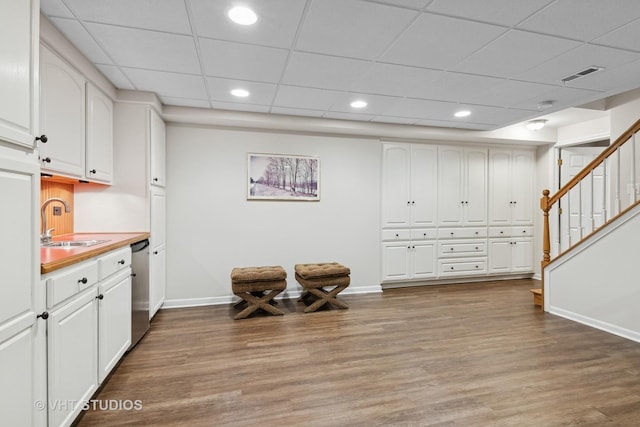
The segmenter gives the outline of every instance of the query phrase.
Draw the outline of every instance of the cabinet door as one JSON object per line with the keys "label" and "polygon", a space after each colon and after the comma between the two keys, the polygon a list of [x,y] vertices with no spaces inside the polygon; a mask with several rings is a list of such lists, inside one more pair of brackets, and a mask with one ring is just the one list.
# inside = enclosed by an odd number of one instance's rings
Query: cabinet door
{"label": "cabinet door", "polygon": [[463,207],[464,203],[463,184],[463,149],[459,147],[440,146],[438,149],[438,223],[445,226],[462,225],[463,221]]}
{"label": "cabinet door", "polygon": [[103,295],[99,302],[99,317],[98,322],[99,328],[98,337],[99,359],[99,380],[101,384],[127,350],[131,342],[131,277],[130,269],[126,269],[101,283],[99,287],[99,295]]}
{"label": "cabinet door", "polygon": [[94,287],[80,294],[68,303],[51,311],[48,321],[48,382],[49,426],[69,426],[80,412],[84,403],[89,400],[97,388],[98,384],[98,353],[97,332],[98,311],[97,288]]}
{"label": "cabinet door", "polygon": [[34,135],[36,131],[37,118],[38,83],[37,72],[38,68],[39,20],[39,2],[34,0],[0,0],[0,71],[0,124],[0,139],[26,147],[34,147]]}
{"label": "cabinet door", "polygon": [[83,177],[85,160],[85,79],[62,60],[45,47],[41,46],[41,97],[40,132],[48,136],[48,142],[40,145],[40,156],[43,169],[53,172],[74,177]]}
{"label": "cabinet door", "polygon": [[437,177],[437,146],[414,144],[411,148],[411,226],[436,226]]}
{"label": "cabinet door", "polygon": [[409,144],[383,144],[382,195],[382,223],[383,227],[392,227],[409,226],[409,215],[411,198],[410,191],[410,170],[411,152]]}
{"label": "cabinet door", "polygon": [[85,174],[88,180],[107,183],[111,183],[112,178],[113,160],[113,103],[111,99],[92,85],[88,83],[86,97],[87,108],[86,115],[87,119],[86,136],[86,166]]}
{"label": "cabinet door", "polygon": [[411,246],[412,278],[428,278],[436,276],[436,247],[434,242],[412,242]]}
{"label": "cabinet door", "polygon": [[464,201],[464,225],[486,225],[487,221],[487,149],[465,149],[464,176],[465,174],[464,188],[465,192]]}
{"label": "cabinet door", "polygon": [[150,174],[151,172],[150,180],[151,184],[163,187],[166,185],[166,131],[165,124],[158,114],[154,110],[150,110],[150,151],[151,161]]}
{"label": "cabinet door", "polygon": [[533,244],[532,239],[513,239],[512,266],[512,272],[529,272],[533,271]]}
{"label": "cabinet door", "polygon": [[382,248],[382,281],[401,280],[407,279],[410,277],[409,272],[409,242],[395,242],[391,243],[383,243]]}
{"label": "cabinet door", "polygon": [[488,186],[489,198],[489,225],[510,225],[513,208],[511,170],[511,151],[503,150],[491,150],[489,156],[489,182]]}
{"label": "cabinet door", "polygon": [[489,255],[488,259],[489,265],[489,273],[510,273],[512,266],[512,241],[509,239],[497,239],[493,240],[489,240]]}
{"label": "cabinet door", "polygon": [[39,167],[35,160],[31,163],[4,158],[0,154],[0,194],[7,203],[0,210],[0,261],[0,379],[0,426],[42,425],[41,419],[46,417],[46,412],[34,410],[34,401],[46,401],[45,365],[46,361],[45,336],[46,321],[35,317],[44,310],[44,288],[40,283],[39,263],[40,258],[37,228],[38,220],[36,213],[39,202]]}
{"label": "cabinet door", "polygon": [[150,219],[150,243],[153,248],[156,248],[165,245],[166,241],[166,195],[164,189],[154,188],[150,191],[151,204]]}
{"label": "cabinet door", "polygon": [[149,318],[151,319],[163,304],[165,299],[166,279],[166,252],[163,246],[162,248],[152,248],[150,255],[150,272],[149,295],[149,307],[150,305]]}
{"label": "cabinet door", "polygon": [[512,213],[512,224],[519,225],[533,224],[533,209],[535,197],[534,192],[534,153],[527,151],[514,151],[512,158],[511,177],[510,181],[512,188],[512,198],[513,202]]}

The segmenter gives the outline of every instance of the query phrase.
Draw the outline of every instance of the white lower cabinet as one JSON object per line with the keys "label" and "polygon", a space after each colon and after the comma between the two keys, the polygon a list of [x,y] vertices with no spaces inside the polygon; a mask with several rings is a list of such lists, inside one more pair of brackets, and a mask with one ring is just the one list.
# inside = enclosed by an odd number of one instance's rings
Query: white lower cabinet
{"label": "white lower cabinet", "polygon": [[505,228],[493,227],[490,228],[489,248],[489,273],[510,273],[533,272],[533,239],[532,235],[533,231],[532,227],[526,226],[524,227],[503,227]]}
{"label": "white lower cabinet", "polygon": [[166,250],[164,246],[152,249],[150,256],[150,272],[149,295],[149,319],[153,317],[163,304],[165,299],[166,277]]}
{"label": "white lower cabinet", "polygon": [[86,261],[70,266],[43,276],[42,282],[47,288],[47,305],[50,309],[47,321],[47,356],[48,426],[70,426],[100,385],[119,361],[129,347],[131,340],[131,251],[128,246]]}
{"label": "white lower cabinet", "polygon": [[382,270],[383,281],[400,281],[412,279],[432,278],[436,276],[436,245],[434,239],[435,231],[427,229],[400,229],[396,230],[383,230],[382,257],[383,261]]}

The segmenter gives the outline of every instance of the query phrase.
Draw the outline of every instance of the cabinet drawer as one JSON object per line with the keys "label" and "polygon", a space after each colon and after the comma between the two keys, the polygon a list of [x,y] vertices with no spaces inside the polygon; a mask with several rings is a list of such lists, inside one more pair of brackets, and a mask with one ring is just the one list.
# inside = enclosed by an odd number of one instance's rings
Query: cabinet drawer
{"label": "cabinet drawer", "polygon": [[468,228],[442,228],[438,230],[438,238],[443,239],[450,238],[448,239],[471,238],[487,237],[487,227],[470,227]]}
{"label": "cabinet drawer", "polygon": [[531,226],[527,226],[517,227],[517,226],[511,228],[511,236],[516,237],[528,237],[533,236],[533,227]]}
{"label": "cabinet drawer", "polygon": [[116,250],[98,258],[99,274],[100,280],[103,280],[109,276],[121,270],[129,267],[131,263],[131,250],[129,246],[118,250]]}
{"label": "cabinet drawer", "polygon": [[436,239],[437,235],[436,229],[412,229],[410,234],[411,238],[411,240],[431,240]]}
{"label": "cabinet drawer", "polygon": [[470,241],[468,242],[439,242],[439,256],[444,257],[485,255],[487,254],[486,242],[483,241],[479,242]]}
{"label": "cabinet drawer", "polygon": [[70,297],[90,287],[98,282],[98,264],[94,259],[80,264],[69,267],[53,274],[46,279],[47,296],[47,307],[50,308]]}
{"label": "cabinet drawer", "polygon": [[488,233],[490,238],[491,237],[510,237],[512,232],[512,227],[490,227]]}
{"label": "cabinet drawer", "polygon": [[410,240],[411,233],[409,229],[387,229],[382,231],[382,237],[383,241],[406,240]]}
{"label": "cabinet drawer", "polygon": [[462,274],[482,274],[486,273],[486,258],[481,259],[471,260],[452,260],[440,261],[440,275],[444,276]]}

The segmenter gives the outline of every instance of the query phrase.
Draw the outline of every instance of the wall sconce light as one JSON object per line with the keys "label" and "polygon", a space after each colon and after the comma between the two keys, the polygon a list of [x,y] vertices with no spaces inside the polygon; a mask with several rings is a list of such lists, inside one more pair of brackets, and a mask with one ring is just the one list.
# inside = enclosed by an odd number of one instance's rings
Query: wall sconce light
{"label": "wall sconce light", "polygon": [[548,120],[542,119],[537,119],[539,120],[535,120],[529,121],[526,125],[527,129],[531,131],[536,131],[542,129],[545,125],[547,121]]}

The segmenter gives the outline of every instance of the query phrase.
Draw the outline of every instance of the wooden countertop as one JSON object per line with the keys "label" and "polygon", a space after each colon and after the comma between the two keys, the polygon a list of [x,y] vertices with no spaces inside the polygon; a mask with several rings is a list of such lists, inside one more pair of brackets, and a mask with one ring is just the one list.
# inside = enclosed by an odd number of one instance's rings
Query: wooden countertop
{"label": "wooden countertop", "polygon": [[53,241],[68,240],[106,240],[105,242],[88,247],[77,247],[53,248],[41,247],[40,258],[41,256],[41,274],[45,274],[94,257],[101,254],[120,248],[145,239],[150,237],[150,233],[146,232],[140,232],[136,233],[76,233],[53,237]]}

